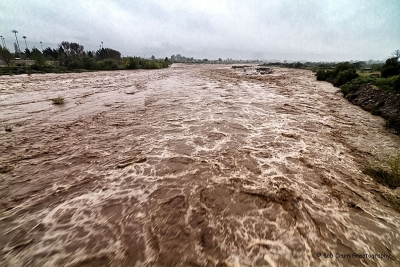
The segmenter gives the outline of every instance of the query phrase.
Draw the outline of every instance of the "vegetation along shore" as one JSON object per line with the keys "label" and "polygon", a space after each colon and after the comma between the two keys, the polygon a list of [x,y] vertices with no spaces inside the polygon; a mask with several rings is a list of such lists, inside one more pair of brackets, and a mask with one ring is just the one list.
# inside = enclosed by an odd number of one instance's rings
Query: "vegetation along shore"
{"label": "vegetation along shore", "polygon": [[338,87],[345,97],[352,103],[359,106],[375,115],[378,115],[386,119],[386,125],[394,130],[397,134],[400,134],[400,63],[398,60],[400,56],[400,52],[398,49],[391,58],[387,59],[381,68],[380,72],[369,73],[361,72],[356,64],[352,64],[348,62],[339,63],[334,69],[320,69],[316,71],[317,80],[323,81],[327,81]]}
{"label": "vegetation along shore", "polygon": [[[42,51],[36,48],[29,50],[27,47],[24,52],[18,55],[12,53],[5,47],[0,47],[0,59],[4,61],[5,66],[0,67],[0,75],[26,74],[37,73],[54,73],[77,72],[87,71],[110,70],[137,69],[158,69],[167,67],[172,63],[167,59],[156,59],[153,55],[151,59],[146,59],[138,57],[122,57],[119,51],[109,48],[101,48],[96,51],[85,51],[83,46],[77,43],[64,41],[59,44],[57,49],[46,48]],[[17,57],[19,60],[12,60]]]}

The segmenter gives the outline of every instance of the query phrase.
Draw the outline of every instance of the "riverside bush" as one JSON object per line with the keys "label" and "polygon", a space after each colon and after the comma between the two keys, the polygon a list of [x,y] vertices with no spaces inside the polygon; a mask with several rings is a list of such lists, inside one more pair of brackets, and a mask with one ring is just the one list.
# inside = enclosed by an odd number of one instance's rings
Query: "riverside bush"
{"label": "riverside bush", "polygon": [[350,93],[357,89],[361,86],[365,84],[373,85],[384,91],[394,93],[400,93],[400,75],[396,76],[395,76],[387,78],[381,78],[369,76],[359,77],[350,81],[349,81],[342,85],[340,87],[341,92],[346,96]]}
{"label": "riverside bush", "polygon": [[104,59],[106,60],[98,61],[98,63],[99,69],[104,70],[115,70],[119,69],[118,62],[112,59]]}
{"label": "riverside bush", "polygon": [[387,127],[390,128],[394,129],[396,132],[396,133],[400,134],[400,115],[394,116],[392,116],[387,119],[386,124]]}
{"label": "riverside bush", "polygon": [[347,82],[348,83],[343,84],[340,88],[341,91],[345,97],[349,94],[357,89],[361,86],[365,84],[369,84],[374,85],[376,82],[377,78],[375,77],[359,77],[357,78],[352,80]]}
{"label": "riverside bush", "polygon": [[398,61],[398,57],[393,57],[388,59],[387,59],[385,63],[382,67],[381,75],[386,78],[389,77],[393,76],[398,75],[400,74],[400,62]]}
{"label": "riverside bush", "polygon": [[354,65],[349,63],[350,62],[342,62],[337,65],[333,71],[331,70],[319,70],[316,72],[316,76],[317,80],[323,81],[327,81],[338,87],[358,77],[358,74],[356,73],[356,69]]}
{"label": "riverside bush", "polygon": [[325,81],[329,80],[334,76],[334,72],[330,70],[317,70],[316,75],[317,80],[321,81]]}
{"label": "riverside bush", "polygon": [[[16,62],[11,65],[12,54],[5,48],[0,48],[0,58],[4,60],[8,66],[0,67],[0,75],[8,75],[28,73],[41,73],[52,72],[56,73],[69,72],[81,72],[85,70],[93,71],[100,70],[140,69],[141,68],[152,69],[167,68],[172,64],[167,58],[158,60],[153,56],[151,60],[137,57],[131,57],[121,58],[121,52],[110,48],[101,48],[97,51],[89,51],[85,52],[83,46],[77,43],[64,41],[59,44],[58,49],[47,48],[42,51],[35,48],[31,51],[27,48],[22,55],[22,59],[33,59],[35,63],[32,66],[28,65],[22,65]],[[46,63],[47,59],[51,64]]]}
{"label": "riverside bush", "polygon": [[393,89],[395,93],[400,93],[400,75],[399,75],[397,76],[396,76],[393,82]]}
{"label": "riverside bush", "polygon": [[139,58],[134,57],[131,57],[127,58],[127,59],[125,63],[126,69],[138,69],[140,67],[139,64]]}
{"label": "riverside bush", "polygon": [[340,72],[341,72],[352,69],[352,70],[356,70],[355,65],[351,64],[348,62],[343,62],[338,64],[337,64],[334,70],[334,77],[338,76]]}
{"label": "riverside bush", "polygon": [[351,68],[338,72],[333,81],[333,85],[337,87],[338,87],[358,77],[358,75],[355,68]]}
{"label": "riverside bush", "polygon": [[378,182],[393,189],[400,187],[400,153],[395,154],[397,155],[392,156],[388,156],[383,162],[384,163],[379,165],[371,164],[363,170],[364,173],[369,175],[373,178]]}

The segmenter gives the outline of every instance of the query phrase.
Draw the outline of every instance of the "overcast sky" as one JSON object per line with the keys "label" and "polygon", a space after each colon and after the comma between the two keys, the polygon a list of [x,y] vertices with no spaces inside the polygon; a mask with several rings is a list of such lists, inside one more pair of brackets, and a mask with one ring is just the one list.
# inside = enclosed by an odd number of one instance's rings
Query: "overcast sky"
{"label": "overcast sky", "polygon": [[25,49],[24,36],[30,49],[33,45],[40,49],[40,40],[44,47],[56,48],[61,41],[76,42],[84,46],[86,50],[97,50],[103,40],[104,46],[115,49],[126,55],[166,57],[177,53],[189,57],[215,59],[221,58],[264,59],[330,61],[379,59],[383,60],[389,57],[393,51],[400,48],[400,0],[317,0],[313,1],[287,0],[233,0],[229,1],[207,0],[107,0],[0,0],[0,33],[5,39],[8,48],[12,48],[15,37],[11,30],[16,30],[21,49]]}

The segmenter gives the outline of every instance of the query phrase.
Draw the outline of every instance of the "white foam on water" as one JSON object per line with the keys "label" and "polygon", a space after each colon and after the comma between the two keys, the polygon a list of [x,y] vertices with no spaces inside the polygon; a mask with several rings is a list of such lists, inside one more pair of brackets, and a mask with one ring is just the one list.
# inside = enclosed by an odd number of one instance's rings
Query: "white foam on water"
{"label": "white foam on water", "polygon": [[[269,75],[246,75],[227,66],[197,66],[174,64],[171,68],[154,71],[125,71],[0,77],[1,92],[0,123],[14,125],[13,131],[0,133],[2,167],[8,167],[1,186],[0,241],[0,264],[6,266],[82,266],[88,262],[100,266],[175,266],[182,265],[215,266],[219,264],[230,266],[347,266],[353,265],[392,266],[400,265],[400,215],[381,196],[388,190],[362,173],[363,163],[400,150],[400,139],[383,128],[383,120],[348,103],[330,84],[316,81],[311,71],[279,69]],[[355,259],[318,257],[316,253],[388,253],[393,259]],[[48,99],[59,95],[65,97],[66,105],[54,107]]]}

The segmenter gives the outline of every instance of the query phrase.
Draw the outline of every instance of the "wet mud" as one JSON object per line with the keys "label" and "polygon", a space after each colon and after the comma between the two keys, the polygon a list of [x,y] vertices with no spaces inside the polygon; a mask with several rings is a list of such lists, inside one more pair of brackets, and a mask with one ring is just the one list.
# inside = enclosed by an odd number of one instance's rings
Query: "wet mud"
{"label": "wet mud", "polygon": [[[0,131],[0,266],[325,266],[400,266],[400,213],[392,208],[381,196],[387,189],[362,173],[361,169],[368,161],[400,149],[400,138],[386,129],[382,118],[374,116],[345,100],[331,84],[316,81],[312,72],[301,70],[277,69],[270,75],[253,75],[251,70],[234,70],[229,66],[190,66],[174,64],[171,68],[153,71],[134,71],[6,76],[0,77],[0,124],[12,131]],[[352,257],[353,254],[377,254],[391,255],[387,258]],[[53,105],[50,99],[60,95],[65,98],[65,105]]]}

